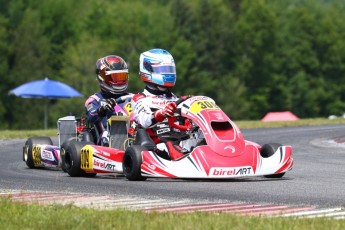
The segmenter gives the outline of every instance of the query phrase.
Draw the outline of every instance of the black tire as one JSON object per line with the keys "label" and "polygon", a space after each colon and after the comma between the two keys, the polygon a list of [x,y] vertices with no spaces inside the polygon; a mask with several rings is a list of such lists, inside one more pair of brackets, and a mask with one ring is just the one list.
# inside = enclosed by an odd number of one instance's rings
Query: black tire
{"label": "black tire", "polygon": [[277,143],[272,143],[268,144],[264,144],[261,149],[260,151],[260,155],[264,158],[267,158],[272,156],[280,146],[282,146],[281,144]]}
{"label": "black tire", "polygon": [[[260,154],[263,158],[267,158],[272,156],[278,149],[278,148],[283,145],[276,143],[273,143],[269,144],[264,144],[261,149]],[[264,175],[265,178],[280,178],[284,176],[285,175],[285,171],[284,173],[274,174],[268,175]]]}
{"label": "black tire", "polygon": [[65,168],[68,174],[72,177],[78,177],[85,176],[86,174],[81,168],[81,156],[80,152],[83,147],[88,144],[94,144],[90,142],[80,142],[75,140],[71,140],[73,141],[70,141],[65,150]]}
{"label": "black tire", "polygon": [[266,178],[281,178],[285,175],[285,171],[284,173],[275,174],[267,175],[263,176]]}
{"label": "black tire", "polygon": [[147,179],[147,178],[142,176],[141,173],[141,169],[142,159],[141,152],[147,149],[143,147],[138,145],[132,145],[127,148],[124,155],[123,160],[123,171],[126,178],[130,181],[143,181]]}
{"label": "black tire", "polygon": [[23,149],[23,160],[29,168],[34,169],[32,168],[36,168],[34,163],[32,150],[33,146],[38,144],[47,145],[53,145],[53,143],[50,137],[34,137],[30,138],[26,141],[24,146]]}
{"label": "black tire", "polygon": [[67,172],[65,162],[65,155],[66,149],[67,149],[69,145],[72,140],[76,140],[77,139],[73,137],[73,138],[67,140],[63,142],[63,143],[60,148],[60,154],[61,164],[61,168],[63,172]]}

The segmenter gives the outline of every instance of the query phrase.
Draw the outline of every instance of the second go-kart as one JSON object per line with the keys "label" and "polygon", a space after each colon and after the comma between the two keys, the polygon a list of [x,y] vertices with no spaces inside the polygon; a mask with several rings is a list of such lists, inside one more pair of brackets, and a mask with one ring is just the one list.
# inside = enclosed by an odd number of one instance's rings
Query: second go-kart
{"label": "second go-kart", "polygon": [[[173,118],[169,118],[168,122],[157,125],[156,131],[162,143],[154,143],[146,131],[137,127],[133,138],[118,138],[113,132],[112,140],[118,143],[112,143],[110,147],[98,146],[91,143],[72,141],[65,151],[66,169],[70,176],[94,175],[105,171],[124,174],[129,181],[146,180],[149,177],[191,178],[219,179],[240,177],[263,176],[270,178],[280,178],[293,167],[292,146],[273,143],[260,145],[251,141],[245,140],[240,130],[236,125],[216,104],[211,98],[204,96],[195,96],[178,100],[177,105],[178,111]],[[179,151],[183,156],[176,160],[170,159],[171,151]],[[165,144],[169,147],[166,152],[158,148],[158,144]]]}
{"label": "second go-kart", "polygon": [[[29,168],[40,168],[61,169],[66,172],[64,160],[64,154],[65,150],[69,145],[71,141],[87,143],[96,143],[98,138],[94,127],[84,118],[77,118],[73,116],[67,116],[59,119],[57,123],[58,129],[58,137],[59,145],[54,145],[51,137],[42,136],[29,138],[25,143],[23,149],[23,160]],[[115,108],[116,113],[126,122],[130,120],[130,116],[132,112],[131,106],[131,99],[133,95],[128,95],[120,97],[116,100],[117,104]],[[109,119],[110,124],[109,127],[117,127],[114,121],[112,125]],[[127,137],[127,130],[126,132],[126,139]],[[122,122],[120,122],[121,127]]]}

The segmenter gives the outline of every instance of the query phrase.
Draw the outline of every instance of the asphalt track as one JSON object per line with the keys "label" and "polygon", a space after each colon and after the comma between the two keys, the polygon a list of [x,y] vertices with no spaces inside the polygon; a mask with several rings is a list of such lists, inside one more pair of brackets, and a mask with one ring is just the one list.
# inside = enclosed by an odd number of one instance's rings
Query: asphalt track
{"label": "asphalt track", "polygon": [[[129,182],[121,175],[98,175],[93,178],[73,178],[61,171],[45,169],[29,169],[22,160],[22,149],[25,139],[0,140],[0,191],[19,191],[24,192],[29,191],[50,192],[54,194],[59,193],[80,193],[87,194],[91,197],[95,196],[110,197],[135,197],[151,201],[159,199],[166,201],[188,200],[195,203],[206,202],[211,202],[253,204],[268,204],[277,206],[282,205],[326,208],[340,207],[340,210],[344,210],[345,204],[345,142],[343,145],[345,134],[345,125],[329,125],[325,126],[317,126],[242,130],[244,137],[249,140],[262,144],[267,143],[279,143],[293,146],[293,156],[295,161],[294,168],[281,179],[268,179],[261,177],[256,177],[226,180],[192,180],[170,179],[155,179],[151,178],[142,182]],[[53,138],[53,142],[57,143],[57,139]]]}

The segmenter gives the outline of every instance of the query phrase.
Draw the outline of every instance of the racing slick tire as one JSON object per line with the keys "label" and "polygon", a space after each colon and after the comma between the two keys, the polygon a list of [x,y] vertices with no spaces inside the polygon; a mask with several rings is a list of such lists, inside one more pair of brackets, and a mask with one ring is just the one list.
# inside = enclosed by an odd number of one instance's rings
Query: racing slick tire
{"label": "racing slick tire", "polygon": [[[276,143],[273,143],[269,144],[264,144],[261,149],[260,152],[261,156],[265,158],[267,158],[273,155],[278,149],[278,148],[283,145]],[[285,175],[285,171],[284,173],[274,174],[268,175],[264,175],[265,178],[280,178],[284,176]]]}
{"label": "racing slick tire", "polygon": [[33,154],[32,150],[33,146],[38,144],[47,145],[53,145],[53,143],[50,137],[45,137],[41,136],[43,137],[34,137],[30,138],[26,141],[24,146],[23,149],[23,160],[29,168],[34,169],[32,168],[36,168],[34,162],[33,158]]}
{"label": "racing slick tire", "polygon": [[65,168],[68,174],[72,177],[83,177],[81,176],[91,177],[97,175],[94,173],[88,173],[84,172],[81,168],[81,156],[80,152],[82,148],[86,145],[90,144],[94,144],[91,142],[82,142],[75,140],[73,140],[68,143],[66,148],[65,151]]}
{"label": "racing slick tire", "polygon": [[69,139],[63,142],[63,143],[60,148],[60,154],[61,164],[61,168],[63,172],[67,172],[65,162],[65,152],[68,146],[72,140],[75,140],[75,138],[70,138],[72,139]]}
{"label": "racing slick tire", "polygon": [[137,145],[133,145],[128,147],[125,151],[122,164],[123,166],[123,172],[128,181],[143,181],[147,179],[147,178],[142,176],[141,173],[142,156],[141,153],[142,151],[146,150],[146,148],[142,146]]}

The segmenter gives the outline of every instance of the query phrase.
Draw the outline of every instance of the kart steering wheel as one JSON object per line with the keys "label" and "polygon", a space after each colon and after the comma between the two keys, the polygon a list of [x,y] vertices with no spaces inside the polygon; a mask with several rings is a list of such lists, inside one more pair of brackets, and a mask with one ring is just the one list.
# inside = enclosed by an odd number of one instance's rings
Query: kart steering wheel
{"label": "kart steering wheel", "polygon": [[[188,118],[187,120],[186,118],[185,123],[184,125],[176,124],[175,121],[177,120],[177,116],[173,116],[168,118],[168,123],[170,127],[183,131],[186,131],[191,129],[191,123]],[[192,97],[193,96],[187,95],[189,96],[185,96],[181,97],[175,102],[176,106],[177,106],[188,99]],[[181,110],[177,110],[179,111],[177,113],[179,117],[181,114]]]}

